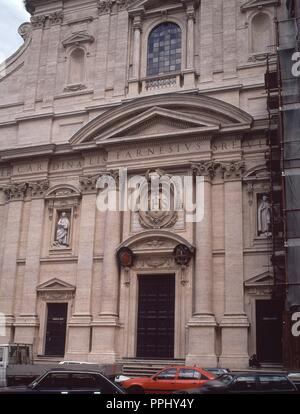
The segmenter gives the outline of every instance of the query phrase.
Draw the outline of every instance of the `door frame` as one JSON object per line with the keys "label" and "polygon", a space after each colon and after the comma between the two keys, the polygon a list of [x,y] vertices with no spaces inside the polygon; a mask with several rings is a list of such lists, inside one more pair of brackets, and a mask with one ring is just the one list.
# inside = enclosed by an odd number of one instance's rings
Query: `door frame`
{"label": "door frame", "polygon": [[68,348],[69,328],[69,323],[68,323],[72,313],[72,298],[58,300],[45,298],[47,299],[41,301],[39,305],[40,305],[40,314],[41,316],[39,334],[38,355],[45,356],[46,340],[47,329],[48,311],[48,304],[59,304],[64,303],[68,304],[67,309],[66,332],[65,353]]}
{"label": "door frame", "polygon": [[[187,346],[187,335],[186,324],[190,317],[192,312],[191,303],[191,291],[189,283],[182,283],[182,276],[181,271],[174,266],[173,268],[160,270],[148,268],[144,270],[136,269],[132,269],[127,272],[122,269],[121,276],[121,289],[120,312],[123,330],[123,345],[120,343],[120,353],[122,357],[131,358],[137,358],[137,339],[138,317],[138,276],[148,275],[159,276],[175,276],[175,312],[174,319],[175,323],[174,332],[174,359],[181,358],[185,358]],[[189,266],[187,273],[191,271]],[[130,279],[130,283],[126,282]]]}

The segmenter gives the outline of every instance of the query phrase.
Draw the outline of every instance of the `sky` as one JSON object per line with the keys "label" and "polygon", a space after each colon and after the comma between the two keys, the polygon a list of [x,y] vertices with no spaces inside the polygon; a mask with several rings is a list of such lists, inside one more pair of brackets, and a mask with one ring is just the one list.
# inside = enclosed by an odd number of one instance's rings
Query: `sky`
{"label": "sky", "polygon": [[0,0],[0,62],[4,60],[14,53],[22,44],[23,40],[18,33],[18,27],[24,22],[30,20],[30,15],[26,11],[22,0]]}

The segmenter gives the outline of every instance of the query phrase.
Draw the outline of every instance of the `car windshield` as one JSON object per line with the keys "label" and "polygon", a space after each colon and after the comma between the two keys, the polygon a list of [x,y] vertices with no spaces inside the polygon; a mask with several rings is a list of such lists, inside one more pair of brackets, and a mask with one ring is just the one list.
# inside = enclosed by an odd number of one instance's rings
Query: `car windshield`
{"label": "car windshield", "polygon": [[232,383],[230,382],[234,379],[233,378],[232,376],[227,374],[225,374],[221,375],[219,378],[218,376],[218,380],[222,382],[227,385],[227,384]]}

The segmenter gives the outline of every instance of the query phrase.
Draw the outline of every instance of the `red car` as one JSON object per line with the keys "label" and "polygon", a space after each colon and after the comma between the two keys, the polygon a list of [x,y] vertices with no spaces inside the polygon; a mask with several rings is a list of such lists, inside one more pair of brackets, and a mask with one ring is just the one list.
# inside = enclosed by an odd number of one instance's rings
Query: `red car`
{"label": "red car", "polygon": [[196,388],[199,388],[205,384],[208,380],[215,379],[214,375],[198,367],[180,366],[173,366],[164,369],[151,377],[144,377],[128,379],[121,383],[122,387],[132,394],[141,394],[145,393],[150,394],[172,393],[173,391]]}

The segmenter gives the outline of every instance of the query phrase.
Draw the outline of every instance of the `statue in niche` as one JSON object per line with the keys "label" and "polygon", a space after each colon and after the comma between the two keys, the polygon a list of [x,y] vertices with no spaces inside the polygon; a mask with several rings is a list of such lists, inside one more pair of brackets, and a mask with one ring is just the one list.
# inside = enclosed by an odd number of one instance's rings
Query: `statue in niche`
{"label": "statue in niche", "polygon": [[267,195],[263,195],[258,207],[258,235],[267,237],[272,235],[271,230],[272,213],[272,209],[268,199]]}
{"label": "statue in niche", "polygon": [[66,212],[62,212],[57,224],[55,239],[54,245],[57,247],[68,247],[69,245],[70,222]]}

